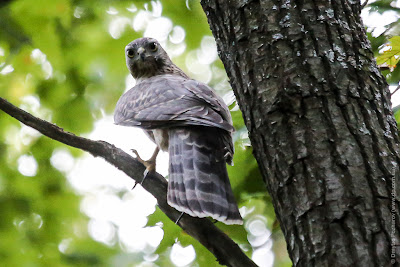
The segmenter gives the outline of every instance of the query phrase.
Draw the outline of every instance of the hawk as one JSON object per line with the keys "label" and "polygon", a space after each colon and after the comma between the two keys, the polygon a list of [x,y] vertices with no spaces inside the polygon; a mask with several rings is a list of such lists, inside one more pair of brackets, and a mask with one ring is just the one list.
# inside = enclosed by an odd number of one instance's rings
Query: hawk
{"label": "hawk", "polygon": [[221,98],[217,96],[211,88],[205,84],[189,78],[184,72],[173,63],[165,51],[154,38],[140,38],[128,44],[125,49],[126,63],[131,74],[136,80],[136,85],[120,97],[116,106],[114,117],[115,124],[142,128],[149,137],[158,146],[148,161],[141,160],[138,154],[134,151],[140,161],[144,163],[148,171],[154,171],[156,157],[160,149],[169,152],[169,168],[167,200],[169,205],[180,211],[195,217],[210,217],[227,224],[242,224],[243,222],[233,195],[225,163],[231,164],[234,151],[232,136],[234,130],[230,113],[228,108]]}

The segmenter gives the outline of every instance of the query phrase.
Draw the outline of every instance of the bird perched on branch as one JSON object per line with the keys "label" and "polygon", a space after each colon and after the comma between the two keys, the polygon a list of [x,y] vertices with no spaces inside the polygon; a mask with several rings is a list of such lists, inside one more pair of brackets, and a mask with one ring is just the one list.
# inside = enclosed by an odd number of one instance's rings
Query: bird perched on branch
{"label": "bird perched on branch", "polygon": [[130,43],[125,47],[126,64],[131,74],[136,80],[136,85],[123,95],[117,103],[114,118],[115,124],[142,128],[157,146],[151,158],[146,161],[142,160],[135,150],[137,157],[146,167],[148,172],[155,171],[155,160],[160,149],[169,152],[169,175],[167,199],[169,205],[180,211],[195,217],[211,217],[226,224],[242,224],[242,220],[232,191],[226,167],[226,162],[231,164],[234,151],[231,134],[234,130],[230,113],[228,108],[221,98],[217,96],[211,88],[205,84],[191,79],[179,68],[173,63],[165,51],[154,38],[141,38]]}

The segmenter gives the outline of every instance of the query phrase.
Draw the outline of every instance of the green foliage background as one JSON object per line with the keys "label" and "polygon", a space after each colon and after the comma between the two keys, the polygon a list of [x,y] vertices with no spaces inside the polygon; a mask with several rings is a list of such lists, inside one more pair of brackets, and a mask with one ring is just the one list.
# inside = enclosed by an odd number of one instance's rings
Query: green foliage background
{"label": "green foliage background", "polygon": [[[127,72],[124,57],[124,48],[127,43],[142,36],[144,32],[136,32],[128,26],[117,40],[107,31],[113,16],[105,12],[111,7],[118,11],[118,15],[133,19],[140,10],[152,10],[154,2],[142,1],[36,0],[15,1],[4,1],[0,3],[0,96],[34,114],[78,135],[88,134],[93,128],[94,122],[107,114],[112,114],[116,102],[124,90]],[[92,240],[87,230],[88,217],[80,211],[81,197],[65,179],[65,175],[51,164],[50,159],[55,149],[62,147],[69,150],[74,157],[82,157],[82,152],[34,133],[24,139],[21,133],[25,126],[0,111],[0,262],[2,266],[139,266],[172,266],[169,256],[172,244],[179,241],[182,246],[194,245],[197,257],[192,266],[219,266],[211,254],[173,223],[159,210],[149,217],[148,227],[162,222],[164,233],[163,239],[155,252],[159,256],[155,261],[145,263],[142,253],[127,252],[117,240],[112,246]],[[275,255],[274,266],[291,266],[286,250],[286,246],[276,222],[270,198],[266,192],[255,162],[240,112],[235,108],[232,114],[237,132],[235,137],[236,145],[235,166],[228,169],[239,206],[246,206],[250,211],[245,218],[247,222],[255,216],[262,216],[272,234],[267,238],[272,241]],[[189,52],[199,48],[203,36],[212,36],[205,16],[198,1],[184,1],[162,0],[162,15],[170,19],[173,24],[183,27],[186,33],[185,42],[187,46],[185,52],[173,60],[185,70],[185,59]],[[227,226],[217,223],[223,230],[244,248],[250,257],[254,249],[248,241],[248,234],[242,226]],[[34,157],[39,166],[35,177],[24,176],[19,170],[18,159],[23,155]],[[375,53],[397,31],[398,25],[387,25],[389,30],[377,38],[369,35]],[[371,12],[382,12],[388,9],[399,12],[390,5],[391,1],[376,1]],[[385,72],[389,82],[394,83],[400,79],[400,68],[396,67]],[[213,87],[226,78],[215,74],[209,84]],[[218,60],[211,67],[223,70],[223,64]],[[43,53],[36,58],[31,55],[37,48]],[[68,251],[63,251],[60,247],[68,239]],[[137,11],[131,12],[126,9],[133,4],[137,7]],[[39,102],[39,106],[32,103],[32,96]],[[53,74],[48,76],[49,63]],[[221,95],[228,93],[222,89]]]}

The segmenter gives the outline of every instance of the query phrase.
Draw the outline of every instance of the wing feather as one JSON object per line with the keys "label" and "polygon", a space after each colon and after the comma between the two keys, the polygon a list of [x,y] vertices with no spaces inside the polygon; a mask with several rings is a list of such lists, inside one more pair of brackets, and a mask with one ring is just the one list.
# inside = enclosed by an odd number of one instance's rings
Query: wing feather
{"label": "wing feather", "polygon": [[136,126],[147,129],[177,126],[192,125],[216,127],[230,132],[234,131],[231,118],[229,111],[225,106],[222,99],[214,93],[212,89],[206,85],[197,81],[174,75],[159,75],[147,79],[137,85],[124,94],[117,103],[116,110],[114,114],[114,120],[116,124],[128,126]]}

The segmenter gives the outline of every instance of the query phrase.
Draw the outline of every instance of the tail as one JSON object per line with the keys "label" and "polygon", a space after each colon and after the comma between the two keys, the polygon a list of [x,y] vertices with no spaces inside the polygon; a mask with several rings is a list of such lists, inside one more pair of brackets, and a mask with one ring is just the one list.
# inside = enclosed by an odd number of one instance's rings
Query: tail
{"label": "tail", "polygon": [[169,156],[170,158],[168,192],[167,196],[168,204],[178,210],[195,217],[211,217],[226,224],[242,224],[243,222],[233,195],[226,168],[226,148],[223,136],[226,133],[219,129],[208,127],[195,127],[191,128],[183,128],[171,129],[169,132]]}

